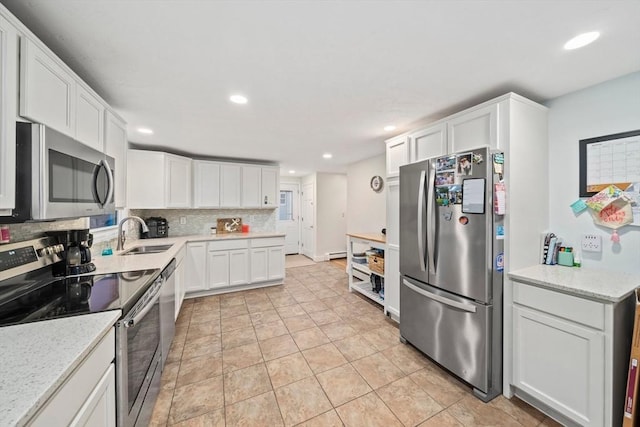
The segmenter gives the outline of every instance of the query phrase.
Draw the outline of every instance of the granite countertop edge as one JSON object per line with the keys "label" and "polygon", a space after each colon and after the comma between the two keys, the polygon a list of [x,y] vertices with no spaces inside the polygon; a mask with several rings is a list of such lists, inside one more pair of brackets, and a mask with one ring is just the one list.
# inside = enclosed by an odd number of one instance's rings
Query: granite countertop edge
{"label": "granite countertop edge", "polygon": [[[120,309],[104,312],[4,327],[0,327],[0,342],[12,344],[0,347],[0,358],[4,361],[0,366],[0,425],[25,425],[55,393],[73,372],[85,359],[121,316]],[[50,347],[42,343],[55,338],[58,352],[52,352]]]}
{"label": "granite countertop edge", "polygon": [[640,276],[616,271],[571,267],[540,265],[532,266],[508,272],[509,279],[566,293],[579,297],[583,297],[607,303],[618,303],[630,295],[636,288],[640,287]]}

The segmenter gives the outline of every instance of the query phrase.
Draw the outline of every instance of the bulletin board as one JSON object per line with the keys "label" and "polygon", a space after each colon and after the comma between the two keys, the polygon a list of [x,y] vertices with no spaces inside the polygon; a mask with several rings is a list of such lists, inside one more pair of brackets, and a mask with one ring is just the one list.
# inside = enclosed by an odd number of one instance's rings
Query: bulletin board
{"label": "bulletin board", "polygon": [[580,170],[579,183],[580,197],[589,197],[594,195],[610,185],[614,185],[624,191],[632,185],[639,185],[640,181],[640,130],[626,132],[580,140],[579,145],[579,166]]}

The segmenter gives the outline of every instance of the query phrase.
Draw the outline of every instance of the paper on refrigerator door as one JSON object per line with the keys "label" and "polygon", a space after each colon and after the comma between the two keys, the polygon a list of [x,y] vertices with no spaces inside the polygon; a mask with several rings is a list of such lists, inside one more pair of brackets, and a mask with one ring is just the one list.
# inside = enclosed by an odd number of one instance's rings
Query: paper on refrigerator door
{"label": "paper on refrigerator door", "polygon": [[472,213],[483,214],[485,205],[485,178],[480,178],[478,179],[467,179],[463,180],[462,199],[462,213]]}

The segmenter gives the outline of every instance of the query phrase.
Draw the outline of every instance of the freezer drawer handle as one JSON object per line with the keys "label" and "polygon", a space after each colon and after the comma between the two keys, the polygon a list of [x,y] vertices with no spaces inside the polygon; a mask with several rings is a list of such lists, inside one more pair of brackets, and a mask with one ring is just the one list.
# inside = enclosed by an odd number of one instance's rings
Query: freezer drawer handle
{"label": "freezer drawer handle", "polygon": [[472,305],[458,302],[454,301],[442,296],[428,292],[417,287],[406,280],[403,280],[404,285],[415,292],[425,297],[455,308],[472,313],[476,313],[476,307]]}

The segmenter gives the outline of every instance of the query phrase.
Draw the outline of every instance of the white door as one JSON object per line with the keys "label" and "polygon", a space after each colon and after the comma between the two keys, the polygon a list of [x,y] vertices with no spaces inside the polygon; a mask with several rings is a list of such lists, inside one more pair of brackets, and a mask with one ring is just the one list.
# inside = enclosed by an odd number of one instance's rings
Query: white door
{"label": "white door", "polygon": [[280,193],[278,217],[278,231],[285,234],[285,254],[298,254],[300,245],[299,195],[299,184],[295,183],[284,183],[280,185]]}
{"label": "white door", "polygon": [[313,259],[314,255],[314,185],[313,183],[303,184],[302,199],[302,213],[301,217],[302,233],[302,254]]}

